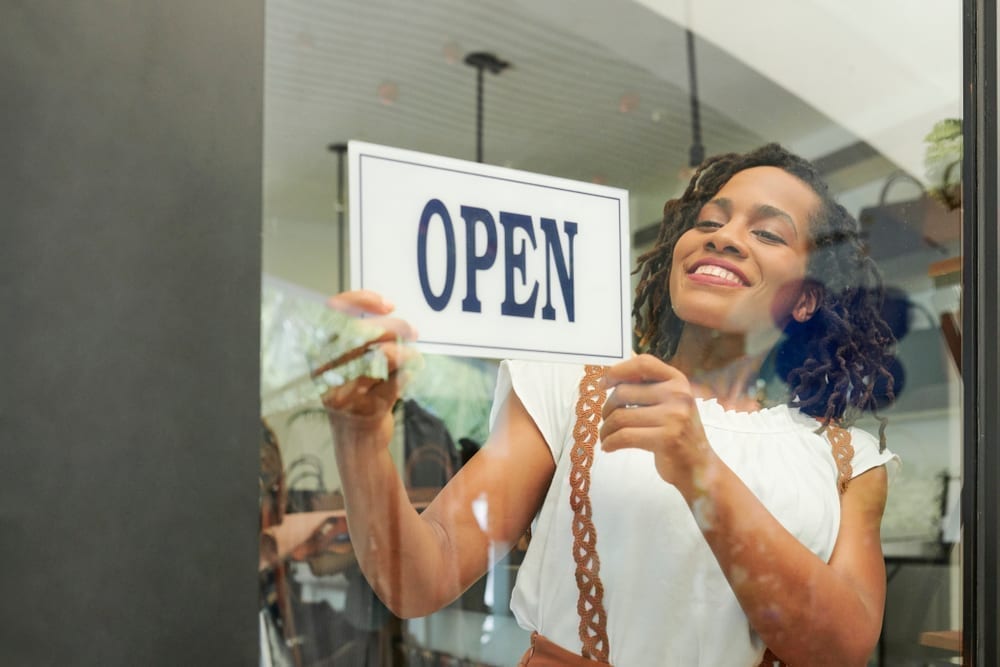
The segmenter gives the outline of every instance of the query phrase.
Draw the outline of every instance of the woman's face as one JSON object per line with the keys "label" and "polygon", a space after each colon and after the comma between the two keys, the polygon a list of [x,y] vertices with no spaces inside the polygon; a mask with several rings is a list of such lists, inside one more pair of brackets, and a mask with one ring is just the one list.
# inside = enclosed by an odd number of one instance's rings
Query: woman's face
{"label": "woman's face", "polygon": [[685,322],[729,333],[753,333],[771,329],[781,329],[791,316],[808,319],[815,305],[802,289],[811,245],[809,221],[821,204],[819,197],[806,183],[777,167],[763,166],[746,169],[734,175],[700,211],[694,226],[680,237],[675,246],[669,286],[674,312]]}

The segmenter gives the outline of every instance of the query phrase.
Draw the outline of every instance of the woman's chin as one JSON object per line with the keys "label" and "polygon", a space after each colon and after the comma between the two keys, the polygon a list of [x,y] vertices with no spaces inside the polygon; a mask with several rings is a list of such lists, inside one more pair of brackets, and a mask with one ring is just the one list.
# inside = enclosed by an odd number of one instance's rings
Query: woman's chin
{"label": "woman's chin", "polygon": [[744,333],[745,327],[739,326],[729,312],[710,311],[703,308],[675,308],[675,314],[684,322],[686,327],[691,327],[724,334],[735,334]]}
{"label": "woman's chin", "polygon": [[685,323],[685,328],[691,328],[711,337],[730,336],[740,336],[750,339],[772,338],[780,335],[780,329],[766,318],[759,318],[751,323],[737,321],[731,317],[701,313],[686,319],[679,312],[678,314]]}

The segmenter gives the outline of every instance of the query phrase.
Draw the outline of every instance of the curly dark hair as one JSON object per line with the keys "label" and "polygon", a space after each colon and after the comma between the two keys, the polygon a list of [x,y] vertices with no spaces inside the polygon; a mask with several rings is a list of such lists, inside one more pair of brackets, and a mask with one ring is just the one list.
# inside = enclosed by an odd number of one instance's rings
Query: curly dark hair
{"label": "curly dark hair", "polygon": [[[700,211],[736,173],[757,166],[775,166],[805,182],[822,201],[810,221],[811,248],[806,278],[819,294],[819,305],[813,317],[803,324],[792,319],[785,328],[783,340],[772,353],[771,366],[789,388],[789,405],[822,420],[824,429],[831,421],[850,425],[865,410],[876,414],[879,405],[892,398],[893,377],[889,370],[895,339],[881,313],[884,291],[881,275],[862,243],[860,224],[834,199],[813,164],[773,143],[744,154],[730,153],[708,158],[696,171],[682,196],[667,202],[654,248],[640,256],[634,273],[640,273],[632,312],[640,349],[666,360],[674,355],[684,323],[673,311],[669,291],[669,279],[675,244],[682,234],[692,228]],[[881,418],[880,439],[884,445],[885,420]]]}

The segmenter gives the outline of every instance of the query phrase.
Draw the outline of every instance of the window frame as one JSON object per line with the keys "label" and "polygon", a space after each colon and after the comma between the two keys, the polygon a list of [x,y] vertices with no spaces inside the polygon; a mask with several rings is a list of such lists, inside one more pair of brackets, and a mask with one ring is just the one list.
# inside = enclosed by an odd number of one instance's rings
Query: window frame
{"label": "window frame", "polygon": [[996,342],[996,333],[1000,328],[1000,245],[998,241],[997,140],[997,16],[995,4],[984,0],[964,0],[964,86],[967,93],[964,103],[963,254],[962,326],[963,332],[963,484],[962,503],[963,533],[963,665],[1000,665],[1000,613],[998,589],[1000,562],[1000,378],[1000,347]]}

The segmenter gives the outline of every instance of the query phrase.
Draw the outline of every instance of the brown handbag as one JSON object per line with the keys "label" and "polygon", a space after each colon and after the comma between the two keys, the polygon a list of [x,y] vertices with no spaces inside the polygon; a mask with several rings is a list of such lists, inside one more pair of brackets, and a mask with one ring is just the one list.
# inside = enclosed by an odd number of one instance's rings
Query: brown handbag
{"label": "brown handbag", "polygon": [[[601,366],[588,365],[580,382],[571,455],[570,488],[570,503],[573,510],[573,554],[576,565],[575,575],[579,591],[577,611],[580,619],[579,631],[582,647],[579,655],[559,646],[537,632],[532,633],[530,646],[518,663],[518,667],[592,667],[595,662],[609,664],[609,644],[606,626],[607,614],[603,605],[603,585],[600,579],[596,529],[591,519],[591,505],[589,496],[590,474],[606,392],[599,387],[605,369]],[[851,462],[854,452],[849,431],[832,423],[826,428],[838,469],[838,491],[844,493],[851,477]],[[766,649],[758,667],[788,667],[770,649]]]}
{"label": "brown handbag", "polygon": [[531,636],[531,644],[518,663],[518,667],[594,667],[594,661],[579,654],[573,653],[549,640],[535,631]]}

